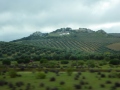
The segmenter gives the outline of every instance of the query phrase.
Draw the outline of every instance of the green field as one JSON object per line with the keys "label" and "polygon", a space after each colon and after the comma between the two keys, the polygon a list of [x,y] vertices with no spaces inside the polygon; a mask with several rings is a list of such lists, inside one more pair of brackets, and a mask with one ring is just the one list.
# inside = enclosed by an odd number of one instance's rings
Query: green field
{"label": "green field", "polygon": [[[3,65],[1,61],[0,64],[0,90],[120,90],[120,65],[112,65],[107,61],[100,61],[94,60],[88,61],[90,60],[84,61],[80,60],[78,61],[74,61],[72,60],[67,63],[69,64],[62,64],[62,60],[60,61],[55,61],[41,62],[41,63],[37,61],[38,62],[34,62],[26,64],[23,63],[19,64],[18,65],[16,61],[12,61],[11,64],[12,65]],[[10,77],[10,72],[13,70],[15,70],[17,74],[17,76],[13,78]],[[40,72],[45,73],[43,74],[47,77],[40,79],[37,78],[37,77]],[[77,67],[77,65],[81,65],[83,67]],[[35,67],[31,67],[35,65],[37,66]],[[6,73],[2,73],[5,71],[7,71]],[[82,64],[79,63],[81,62]],[[60,67],[57,67],[58,66]]]}
{"label": "green field", "polygon": [[[1,49],[0,47],[1,52],[0,57],[1,55],[0,62],[0,90],[120,90],[120,54],[116,53],[113,54],[109,52],[106,52],[102,54],[90,54],[82,53],[72,50],[74,51],[66,51],[57,49],[43,48],[37,48],[39,47],[25,45],[12,43],[7,43],[1,42]],[[12,69],[16,70],[18,76],[19,75],[21,76],[19,77],[11,78],[9,74],[9,73]],[[40,71],[45,72],[46,77],[45,79],[37,79],[36,76]],[[72,69],[72,71],[70,71],[73,75],[69,76],[67,70]],[[52,78],[56,80],[51,81],[49,80]],[[33,62],[29,61],[33,60]],[[2,72],[6,71],[6,73]],[[64,62],[64,63],[61,62],[65,61]],[[48,73],[46,73],[47,70]]]}
{"label": "green field", "polygon": [[[58,77],[55,73],[49,72],[46,74],[46,78],[44,79],[36,79],[36,77],[35,77],[37,72],[34,73],[30,72],[19,72],[17,73],[23,76],[21,77],[11,78],[7,75],[8,74],[4,75],[4,77],[7,77],[3,79],[8,82],[8,84],[3,86],[0,86],[0,90],[115,90],[120,90],[120,87],[116,88],[114,87],[116,82],[119,82],[120,85],[119,79],[120,81],[120,77],[118,78],[110,78],[109,75],[110,74],[114,72],[107,73],[109,72],[103,73],[101,71],[100,75],[98,72],[94,72],[94,73],[86,71],[87,72],[81,72],[81,73],[77,79],[75,79],[75,78],[78,73],[76,72],[72,72],[74,73],[70,76],[68,76],[66,72],[59,72],[59,76]],[[19,82],[22,82],[23,84],[22,86],[18,86],[15,84]],[[10,89],[9,83],[10,85],[10,83],[14,85],[12,86],[16,88],[14,89],[12,88]],[[55,78],[55,81],[50,81],[50,78],[53,77]],[[106,76],[104,77],[102,79],[101,74],[103,74]],[[60,82],[64,82],[64,85],[61,85]],[[29,86],[30,84],[29,89],[26,89],[28,84]],[[78,89],[75,88],[75,84],[77,88],[78,86]],[[48,86],[51,89],[47,89]],[[0,77],[1,78],[3,78],[3,76],[1,76]]]}

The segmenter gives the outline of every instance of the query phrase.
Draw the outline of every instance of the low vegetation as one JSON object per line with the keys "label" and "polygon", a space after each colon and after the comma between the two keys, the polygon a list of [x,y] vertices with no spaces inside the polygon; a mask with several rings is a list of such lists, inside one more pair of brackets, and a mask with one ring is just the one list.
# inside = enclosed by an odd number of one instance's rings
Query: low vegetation
{"label": "low vegetation", "polygon": [[[8,90],[12,89],[18,90],[22,89],[23,90],[54,90],[77,90],[95,90],[119,90],[120,88],[120,84],[119,80],[120,78],[116,77],[111,78],[107,76],[112,73],[110,72],[102,72],[100,73],[102,74],[98,75],[98,72],[91,72],[87,71],[85,72],[81,72],[81,75],[78,76],[78,72],[72,72],[74,73],[70,76],[68,76],[66,72],[60,72],[60,76],[59,77],[54,74],[56,73],[50,72],[47,74],[45,79],[37,79],[35,75],[36,74],[34,74],[30,72],[19,72],[17,73],[22,75],[22,77],[10,78],[7,74],[3,75],[7,77],[5,78],[2,77],[4,76],[0,76],[0,88],[3,90]],[[107,77],[101,77],[99,76],[101,75],[105,75]],[[77,79],[74,79],[74,77],[77,77]],[[36,73],[38,73],[37,71]],[[117,73],[119,73],[118,71]]]}

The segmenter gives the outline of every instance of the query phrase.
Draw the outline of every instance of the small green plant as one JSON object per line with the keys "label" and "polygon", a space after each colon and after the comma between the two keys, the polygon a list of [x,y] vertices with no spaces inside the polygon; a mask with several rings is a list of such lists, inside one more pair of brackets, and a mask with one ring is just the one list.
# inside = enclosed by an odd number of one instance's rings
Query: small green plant
{"label": "small green plant", "polygon": [[73,69],[71,68],[69,68],[66,70],[68,75],[71,76],[73,72]]}
{"label": "small green plant", "polygon": [[61,63],[62,64],[68,64],[70,62],[66,60],[62,60]]}
{"label": "small green plant", "polygon": [[36,78],[39,79],[45,79],[46,78],[46,74],[43,72],[39,72],[36,74]]}
{"label": "small green plant", "polygon": [[112,71],[109,76],[110,78],[110,76],[116,78],[120,78],[120,73],[116,72],[117,71]]}
{"label": "small green plant", "polygon": [[11,78],[13,78],[17,77],[17,72],[14,70],[10,70],[8,73]]}
{"label": "small green plant", "polygon": [[5,65],[10,65],[11,63],[11,61],[6,59],[2,61],[2,64]]}
{"label": "small green plant", "polygon": [[111,60],[109,63],[109,64],[114,65],[119,65],[120,64],[120,60],[118,59],[113,59],[115,60]]}
{"label": "small green plant", "polygon": [[52,82],[56,81],[56,78],[55,77],[51,77],[50,80]]}

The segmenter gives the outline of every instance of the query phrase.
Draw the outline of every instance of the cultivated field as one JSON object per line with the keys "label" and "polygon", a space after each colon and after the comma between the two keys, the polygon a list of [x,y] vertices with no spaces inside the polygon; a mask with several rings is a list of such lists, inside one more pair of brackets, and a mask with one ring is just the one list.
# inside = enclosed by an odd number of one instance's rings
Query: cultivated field
{"label": "cultivated field", "polygon": [[107,47],[116,51],[120,51],[120,43],[116,43],[112,44],[107,46]]}

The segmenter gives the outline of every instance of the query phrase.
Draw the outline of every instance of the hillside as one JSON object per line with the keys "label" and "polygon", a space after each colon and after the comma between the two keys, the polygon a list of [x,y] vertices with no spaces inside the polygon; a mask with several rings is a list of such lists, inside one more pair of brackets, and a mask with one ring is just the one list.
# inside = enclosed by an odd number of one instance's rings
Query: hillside
{"label": "hillside", "polygon": [[43,59],[52,60],[50,59],[55,60],[57,60],[61,58],[61,60],[63,55],[63,58],[68,59],[69,59],[70,56],[74,54],[72,51],[60,50],[61,49],[48,48],[40,47],[29,45],[18,44],[10,42],[0,42],[0,60],[4,59],[8,58],[6,59],[15,60],[27,60],[25,59],[30,60],[38,60]]}
{"label": "hillside", "polygon": [[120,38],[106,33],[104,30],[99,30],[95,32],[95,31],[89,29],[83,28],[81,28],[74,30],[70,28],[60,28],[62,29],[58,29],[50,33],[44,33],[38,32],[40,31],[35,32],[27,37],[26,37],[20,39],[9,42],[0,42],[0,60],[3,59],[18,60],[32,60],[30,59],[37,60],[43,59],[52,60],[63,60],[90,59],[96,59],[100,60],[106,58],[106,55],[109,55],[109,57],[119,58],[120,50]]}
{"label": "hillside", "polygon": [[120,42],[120,38],[106,33],[104,30],[99,30],[95,32],[95,31],[85,28],[81,28],[74,30],[70,28],[60,28],[62,29],[58,29],[50,33],[46,33],[36,32],[27,37],[25,37],[21,39],[12,41],[12,42],[17,43],[23,44],[26,45],[31,45],[39,47],[46,47],[59,49],[66,50],[76,50],[81,52],[94,53],[100,53],[109,52],[114,53],[117,51],[110,48],[106,46],[108,46],[108,45]]}

